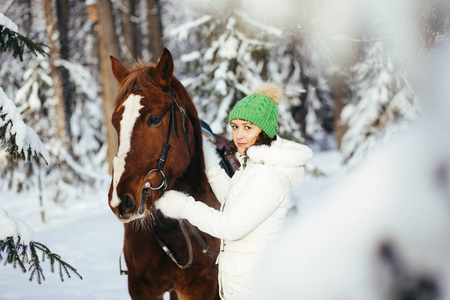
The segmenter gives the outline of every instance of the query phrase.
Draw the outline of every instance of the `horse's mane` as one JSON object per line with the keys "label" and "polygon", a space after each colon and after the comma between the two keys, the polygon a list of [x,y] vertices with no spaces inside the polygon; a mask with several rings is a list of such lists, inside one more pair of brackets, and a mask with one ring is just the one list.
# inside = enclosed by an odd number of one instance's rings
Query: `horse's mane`
{"label": "horse's mane", "polygon": [[[121,84],[117,95],[115,104],[116,110],[119,109],[127,97],[131,92],[131,88],[138,86],[142,87],[144,93],[147,98],[150,98],[150,91],[156,91],[157,84],[150,75],[151,69],[155,68],[155,64],[151,63],[145,63],[139,59],[132,67],[126,77]],[[154,84],[150,84],[151,81]]]}

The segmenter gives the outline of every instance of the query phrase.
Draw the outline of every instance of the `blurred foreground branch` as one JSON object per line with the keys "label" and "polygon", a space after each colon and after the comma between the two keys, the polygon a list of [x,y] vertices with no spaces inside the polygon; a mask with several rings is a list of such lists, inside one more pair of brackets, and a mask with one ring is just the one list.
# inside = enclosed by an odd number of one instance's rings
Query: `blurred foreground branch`
{"label": "blurred foreground branch", "polygon": [[62,259],[58,254],[51,252],[49,248],[38,242],[32,241],[27,245],[20,244],[20,236],[16,241],[13,237],[9,237],[4,240],[0,240],[0,263],[3,259],[5,260],[4,265],[10,264],[15,268],[19,267],[23,273],[30,272],[30,282],[35,278],[40,285],[45,278],[41,263],[48,259],[50,264],[51,272],[55,273],[55,263],[57,263],[61,281],[64,282],[65,276],[71,279],[71,273],[82,279],[82,276],[78,273],[76,269]]}

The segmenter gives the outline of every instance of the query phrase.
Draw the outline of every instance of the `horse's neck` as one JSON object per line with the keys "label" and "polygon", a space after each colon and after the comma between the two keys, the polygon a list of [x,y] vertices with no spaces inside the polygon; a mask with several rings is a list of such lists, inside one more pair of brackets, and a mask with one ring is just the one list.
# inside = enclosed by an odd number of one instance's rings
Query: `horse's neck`
{"label": "horse's neck", "polygon": [[196,167],[191,163],[186,171],[182,177],[178,178],[175,187],[179,190],[187,193],[191,195],[202,195],[207,192],[209,184],[205,173]]}
{"label": "horse's neck", "polygon": [[189,195],[193,196],[196,201],[204,202],[210,205],[216,202],[215,196],[211,189],[204,169],[200,168],[202,156],[200,155],[193,155],[194,159],[189,165],[186,171],[182,177],[178,178],[174,186],[176,190],[182,191]]}

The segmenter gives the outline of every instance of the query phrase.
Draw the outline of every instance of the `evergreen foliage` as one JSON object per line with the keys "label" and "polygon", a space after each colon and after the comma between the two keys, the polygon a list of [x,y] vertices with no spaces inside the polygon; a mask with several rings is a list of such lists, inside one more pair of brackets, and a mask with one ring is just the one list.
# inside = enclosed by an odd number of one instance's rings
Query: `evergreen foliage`
{"label": "evergreen foliage", "polygon": [[36,56],[40,55],[47,56],[49,55],[44,48],[49,46],[42,43],[36,43],[27,38],[20,34],[7,28],[0,24],[0,53],[4,52],[11,51],[14,58],[18,58],[23,62],[23,56],[25,49],[27,49]]}
{"label": "evergreen foliage", "polygon": [[247,38],[239,28],[242,24],[238,22],[239,16],[232,14],[224,21],[212,19],[202,25],[210,29],[201,29],[213,32],[218,38],[212,42],[210,46],[202,49],[197,53],[187,53],[180,58],[186,64],[188,69],[193,65],[197,66],[189,77],[196,80],[187,79],[184,81],[205,121],[209,122],[213,130],[218,133],[225,133],[229,127],[227,118],[230,110],[238,101],[251,92],[251,88],[259,85],[263,81],[260,76],[262,63],[258,64],[257,59],[253,60],[251,56],[259,52],[264,52],[266,45],[257,40]]}
{"label": "evergreen foliage", "polygon": [[63,260],[61,258],[58,254],[54,253],[46,246],[38,242],[32,241],[27,245],[22,244],[19,237],[16,241],[13,237],[9,237],[4,240],[0,240],[0,262],[4,261],[4,265],[10,264],[15,268],[19,267],[20,270],[24,273],[29,272],[30,274],[29,280],[32,281],[34,278],[40,285],[45,279],[44,272],[42,268],[41,263],[47,259],[49,263],[51,272],[55,274],[55,269],[57,268],[60,276],[60,280],[64,283],[65,277],[71,278],[72,273],[81,279],[84,279],[82,277],[75,268]]}
{"label": "evergreen foliage", "polygon": [[[209,123],[215,133],[229,135],[228,115],[231,109],[237,102],[264,82],[269,81],[280,84],[285,90],[285,100],[279,104],[279,136],[307,143],[316,149],[329,149],[335,147],[335,143],[331,142],[334,128],[333,101],[331,96],[328,75],[317,61],[324,60],[317,46],[298,30],[267,23],[260,19],[255,19],[244,11],[244,1],[230,5],[224,4],[219,10],[213,7],[216,3],[209,2],[210,7],[190,7],[184,11],[179,6],[175,9],[166,8],[165,23],[166,38],[170,49],[174,49],[176,64],[184,66],[175,70],[180,73],[179,77],[190,93],[202,119]],[[169,0],[167,5],[176,5]]]}
{"label": "evergreen foliage", "polygon": [[[5,188],[19,192],[24,189],[39,188],[45,199],[50,199],[56,202],[63,202],[77,197],[86,190],[104,183],[108,175],[102,173],[105,167],[105,142],[102,105],[100,94],[99,81],[94,39],[95,32],[87,19],[84,3],[70,1],[74,13],[78,13],[84,17],[67,20],[72,38],[67,40],[68,59],[60,59],[54,62],[56,68],[63,70],[70,87],[68,93],[71,99],[65,99],[64,103],[69,145],[63,145],[63,141],[58,139],[56,131],[56,120],[54,92],[50,61],[47,56],[39,56],[33,60],[31,53],[23,52],[23,61],[19,62],[9,59],[2,59],[7,53],[1,54],[2,66],[0,70],[0,84],[8,95],[14,95],[11,101],[17,108],[17,113],[20,117],[42,142],[42,148],[48,150],[47,166],[40,165],[37,161],[19,160],[15,158],[27,158],[27,152],[16,153],[17,147],[14,135],[11,131],[11,121],[7,124],[0,119],[0,127],[6,136],[3,140],[9,144],[6,150],[0,149],[0,168]],[[28,34],[35,36],[37,41],[45,41],[45,25],[41,21],[43,17],[42,7],[29,8],[35,16],[31,19],[32,25]],[[12,18],[22,28],[26,15],[18,15]],[[7,32],[6,28],[0,35]],[[9,118],[4,115],[4,120]]]}
{"label": "evergreen foliage", "polygon": [[[10,120],[6,122],[2,122],[2,126],[0,126],[0,142],[5,143],[6,145],[6,151],[11,155],[13,159],[24,159],[27,157],[31,157],[38,162],[40,157],[42,157],[40,154],[32,150],[31,146],[26,150],[19,151],[16,140],[16,134],[12,135],[7,139],[7,128],[11,126],[12,122]],[[4,120],[6,115],[2,114],[4,115],[0,115],[0,118]]]}
{"label": "evergreen foliage", "polygon": [[368,40],[363,45],[361,53],[362,59],[351,67],[352,78],[350,85],[353,96],[342,112],[342,119],[349,127],[342,140],[342,151],[345,164],[354,165],[362,160],[369,150],[384,138],[388,137],[405,128],[405,122],[414,119],[417,114],[417,105],[413,90],[408,81],[407,73],[404,66],[399,63],[401,60],[394,51],[390,50],[381,31],[375,26],[372,31],[368,32],[364,35],[363,40]]}
{"label": "evergreen foliage", "polygon": [[[55,263],[57,264],[61,281],[64,281],[65,276],[71,279],[71,273],[75,274],[82,280],[81,276],[74,267],[62,260],[58,254],[51,252],[49,248],[41,243],[33,241],[27,244],[22,243],[19,235],[16,241],[13,237],[8,237],[4,240],[0,240],[0,263],[3,259],[3,252],[5,257],[5,261],[4,265],[10,264],[15,268],[19,267],[24,273],[30,272],[30,282],[35,278],[40,285],[45,278],[41,263],[48,259],[50,266],[51,272],[55,273]],[[41,155],[48,164],[50,159],[47,152],[43,146],[41,141],[34,130],[27,126],[23,121],[20,113],[15,104],[7,97],[2,88],[0,88],[0,141],[7,144],[6,152],[10,154],[10,162],[15,161],[18,157],[27,160],[33,157],[38,163]],[[23,60],[23,52],[25,47],[29,49],[36,55],[40,54],[45,55],[43,48],[44,44],[36,44],[17,33],[5,27],[0,26],[0,53],[9,50],[13,50],[13,57]],[[37,85],[33,82],[25,88],[30,88],[32,97],[29,104],[31,108],[35,105],[40,108],[41,106],[38,95]],[[19,133],[21,136],[21,141],[16,140]],[[11,173],[15,168],[10,168]],[[33,166],[30,163],[28,167]],[[29,169],[25,167],[23,169]]]}
{"label": "evergreen foliage", "polygon": [[[39,163],[39,159],[42,158],[48,163],[48,154],[39,138],[33,129],[27,126],[23,121],[13,102],[8,98],[0,87],[0,142],[6,144],[6,152],[9,153],[14,160],[18,158],[26,160],[33,158]],[[20,135],[20,141],[17,140],[18,135]]]}

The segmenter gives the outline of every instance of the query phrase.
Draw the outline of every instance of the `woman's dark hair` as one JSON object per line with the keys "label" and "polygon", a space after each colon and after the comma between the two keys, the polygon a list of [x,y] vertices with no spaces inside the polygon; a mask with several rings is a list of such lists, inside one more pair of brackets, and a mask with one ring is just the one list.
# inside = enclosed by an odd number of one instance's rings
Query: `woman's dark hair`
{"label": "woman's dark hair", "polygon": [[[254,146],[265,145],[269,146],[271,145],[273,141],[275,141],[277,137],[276,135],[272,138],[268,137],[268,136],[265,132],[261,131],[256,141],[255,142]],[[238,150],[233,140],[231,140],[228,146],[227,150],[226,155],[234,156],[235,154]]]}

